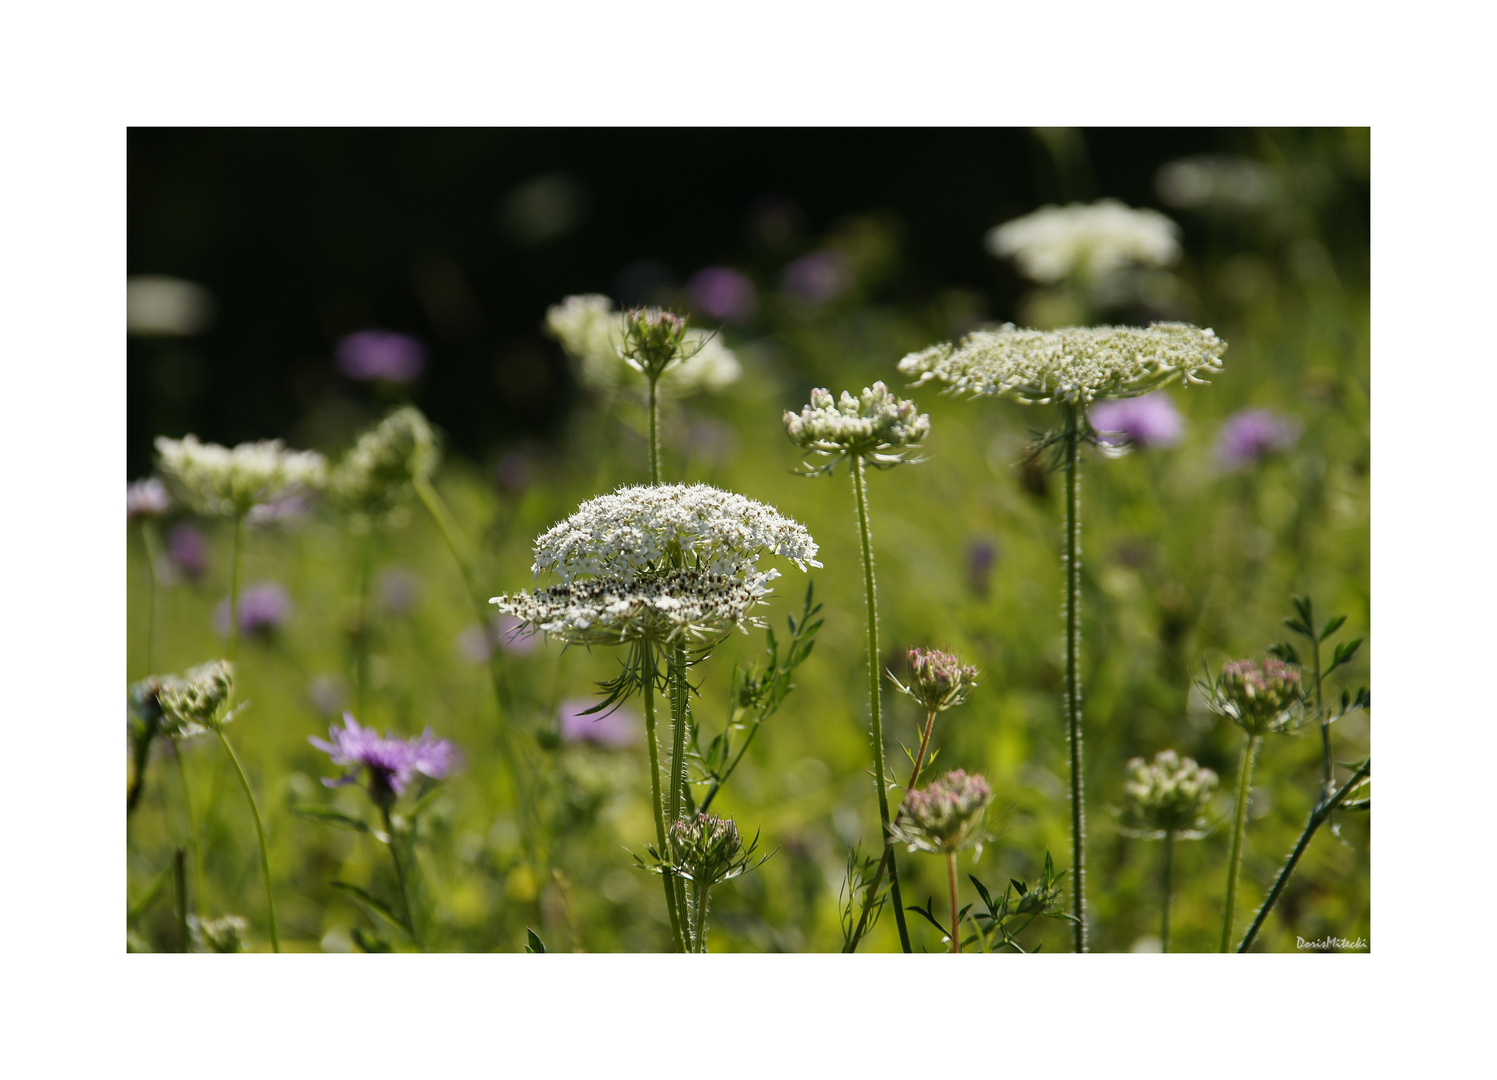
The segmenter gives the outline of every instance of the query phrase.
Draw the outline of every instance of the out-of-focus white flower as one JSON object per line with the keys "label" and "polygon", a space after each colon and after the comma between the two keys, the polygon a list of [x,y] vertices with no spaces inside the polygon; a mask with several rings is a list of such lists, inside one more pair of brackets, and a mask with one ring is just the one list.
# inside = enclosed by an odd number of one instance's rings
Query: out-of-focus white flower
{"label": "out-of-focus white flower", "polygon": [[398,511],[414,480],[431,476],[439,460],[435,436],[425,416],[413,406],[404,406],[395,410],[377,425],[363,434],[332,473],[328,484],[330,494],[353,513],[371,519]]}
{"label": "out-of-focus white flower", "polygon": [[812,389],[810,402],[799,414],[787,411],[782,419],[788,435],[800,447],[834,458],[852,455],[861,456],[877,465],[891,465],[903,460],[906,452],[917,447],[929,433],[930,424],[928,415],[918,413],[913,401],[899,399],[880,381],[863,390],[857,399],[845,391],[835,400],[827,389]]}
{"label": "out-of-focus white flower", "polygon": [[212,294],[202,286],[192,282],[164,275],[135,275],[127,279],[126,290],[127,331],[133,335],[167,337],[186,337],[202,333],[212,324],[217,308]]}
{"label": "out-of-focus white flower", "polygon": [[953,391],[979,395],[1006,396],[1031,405],[1057,401],[1086,405],[1099,398],[1138,396],[1181,376],[1188,383],[1205,383],[1198,373],[1220,371],[1226,344],[1213,331],[1179,323],[1156,323],[1145,329],[1109,326],[1041,331],[1016,329],[1010,324],[993,331],[978,331],[955,343],[937,344],[900,360],[899,372],[918,379],[916,385],[940,381]]}
{"label": "out-of-focus white flower", "polygon": [[1246,157],[1207,154],[1188,157],[1162,165],[1156,176],[1156,187],[1162,201],[1173,207],[1190,210],[1217,210],[1241,213],[1253,211],[1270,204],[1279,197],[1280,185],[1272,170],[1266,165]]}
{"label": "out-of-focus white flower", "polygon": [[[757,501],[704,484],[627,486],[584,503],[575,513],[540,536],[535,543],[534,574],[551,571],[568,583],[583,575],[607,575],[629,580],[638,573],[661,569],[675,551],[689,564],[720,575],[757,575],[757,559],[769,554],[791,559],[801,570],[822,564],[815,559],[819,547],[802,525]],[[766,581],[779,573],[771,569],[765,576]]]}
{"label": "out-of-focus white flower", "polygon": [[1201,767],[1190,757],[1182,759],[1171,749],[1159,752],[1151,764],[1140,758],[1131,759],[1127,764],[1130,779],[1124,784],[1125,803],[1123,816],[1125,827],[1149,838],[1175,837],[1195,839],[1204,836],[1208,826],[1205,813],[1218,784],[1217,773]]}
{"label": "out-of-focus white flower", "polygon": [[162,517],[172,509],[172,503],[168,491],[160,479],[153,476],[130,483],[127,487],[127,521],[142,517]]}
{"label": "out-of-focus white flower", "polygon": [[289,451],[277,440],[242,443],[232,449],[216,444],[204,444],[191,434],[180,440],[158,437],[155,443],[160,470],[177,482],[195,511],[205,514],[226,516],[246,514],[253,507],[290,493],[295,489],[321,489],[327,481],[327,464],[322,455],[313,451]]}
{"label": "out-of-focus white flower", "polygon": [[[608,297],[598,294],[572,295],[547,310],[546,328],[576,364],[579,381],[593,391],[608,392],[627,386],[645,386],[644,373],[624,360],[622,353],[625,343],[625,316]],[[658,390],[664,396],[685,397],[703,390],[719,392],[739,379],[742,368],[734,353],[721,343],[720,336],[689,327],[681,344],[685,358],[665,369],[658,382]]]}
{"label": "out-of-focus white flower", "polygon": [[989,230],[985,239],[986,248],[995,256],[1014,258],[1024,275],[1040,283],[1053,283],[1075,275],[1096,282],[1132,264],[1160,267],[1171,265],[1180,258],[1179,226],[1157,210],[1131,208],[1116,200],[1104,199],[1092,204],[1072,204],[1064,207],[1048,206]]}

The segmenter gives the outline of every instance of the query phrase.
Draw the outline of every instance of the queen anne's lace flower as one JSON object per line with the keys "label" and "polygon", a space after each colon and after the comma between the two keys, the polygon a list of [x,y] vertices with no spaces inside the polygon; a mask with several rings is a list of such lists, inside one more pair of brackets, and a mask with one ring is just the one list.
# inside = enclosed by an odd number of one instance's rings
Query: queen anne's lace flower
{"label": "queen anne's lace flower", "polygon": [[1116,200],[1104,199],[1092,204],[1073,204],[1065,207],[1047,206],[990,230],[985,244],[993,255],[1014,258],[1024,275],[1040,283],[1052,283],[1077,273],[1095,280],[1111,275],[1129,264],[1169,266],[1180,259],[1179,226],[1158,211],[1131,208]]}
{"label": "queen anne's lace flower", "polygon": [[1217,774],[1212,770],[1200,767],[1192,758],[1180,759],[1174,751],[1166,750],[1157,754],[1152,764],[1136,757],[1128,762],[1129,779],[1125,786],[1124,823],[1128,828],[1160,838],[1167,833],[1197,839],[1207,828],[1204,812],[1218,784]]}
{"label": "queen anne's lace flower", "polygon": [[[819,548],[803,526],[758,501],[703,484],[626,487],[585,502],[575,513],[540,536],[535,543],[534,573],[554,572],[567,583],[582,575],[609,575],[628,580],[640,572],[660,569],[675,550],[690,564],[723,575],[756,575],[758,558],[771,554],[792,560],[801,570],[822,565],[815,557]],[[764,580],[778,575],[770,570]]]}
{"label": "queen anne's lace flower", "polygon": [[1016,329],[1010,324],[996,330],[975,332],[958,342],[938,344],[907,356],[899,362],[900,373],[917,378],[916,385],[940,381],[954,392],[1009,397],[1030,405],[1056,401],[1086,405],[1099,398],[1134,396],[1148,392],[1179,376],[1189,383],[1204,383],[1198,373],[1219,371],[1227,344],[1212,331],[1180,323],[1156,323],[1145,329],[1109,326],[1041,331]]}
{"label": "queen anne's lace flower", "polygon": [[911,790],[905,797],[901,809],[901,820],[889,827],[890,841],[906,843],[910,849],[938,853],[956,852],[980,840],[983,814],[991,798],[991,790],[985,778],[977,774],[969,775],[959,769],[950,772],[924,789]]}
{"label": "queen anne's lace flower", "polygon": [[683,569],[621,577],[608,576],[572,581],[546,588],[494,597],[490,602],[525,625],[574,644],[612,644],[644,638],[662,642],[689,636],[699,638],[734,627],[743,629],[764,624],[750,614],[770,591],[765,587],[767,575],[754,575],[747,580],[699,569]]}
{"label": "queen anne's lace flower", "polygon": [[155,700],[165,724],[165,732],[175,739],[190,739],[220,728],[234,714],[220,715],[233,690],[234,667],[228,660],[215,660],[188,670],[183,676],[162,676],[155,680]]}
{"label": "queen anne's lace flower", "polygon": [[1287,733],[1304,721],[1303,676],[1299,668],[1271,656],[1260,661],[1246,659],[1226,662],[1215,681],[1201,685],[1209,708],[1232,721],[1250,735]]}
{"label": "queen anne's lace flower", "polygon": [[788,436],[800,447],[831,457],[859,455],[875,464],[887,465],[906,460],[902,455],[918,446],[930,431],[929,415],[918,413],[913,401],[899,399],[880,381],[863,390],[857,399],[845,391],[835,400],[827,389],[819,388],[811,390],[811,402],[798,414],[786,411],[783,420]]}
{"label": "queen anne's lace flower", "polygon": [[362,435],[331,474],[329,488],[331,495],[351,511],[369,518],[387,515],[396,510],[410,491],[412,481],[431,476],[439,460],[435,436],[425,416],[411,405],[394,410],[376,426]]}
{"label": "queen anne's lace flower", "polygon": [[203,444],[191,433],[179,441],[159,436],[155,442],[160,470],[178,482],[195,510],[204,514],[229,516],[245,514],[254,507],[301,489],[319,489],[326,483],[327,467],[323,456],[313,451],[290,451],[278,440],[243,443],[231,449],[215,444]]}
{"label": "queen anne's lace flower", "polygon": [[909,686],[892,679],[899,691],[910,696],[931,712],[944,711],[963,703],[977,684],[979,673],[975,667],[966,664],[953,654],[939,650],[913,648],[908,653],[911,676]]}
{"label": "queen anne's lace flower", "polygon": [[[597,294],[570,296],[547,310],[546,328],[578,365],[579,380],[592,390],[603,392],[616,390],[630,381],[643,382],[642,368],[623,359],[626,338],[624,313],[615,308],[608,297]],[[688,327],[680,343],[684,358],[666,367],[659,381],[660,394],[682,398],[706,389],[717,393],[738,380],[742,369],[735,355],[715,335]]]}

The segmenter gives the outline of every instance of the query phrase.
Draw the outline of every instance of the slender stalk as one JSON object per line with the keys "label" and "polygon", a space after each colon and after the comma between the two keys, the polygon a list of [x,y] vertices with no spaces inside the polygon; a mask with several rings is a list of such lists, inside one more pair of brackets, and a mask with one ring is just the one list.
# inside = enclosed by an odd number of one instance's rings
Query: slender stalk
{"label": "slender stalk", "polygon": [[658,430],[658,407],[657,384],[658,378],[650,378],[649,383],[649,437],[651,486],[661,484],[660,473],[660,460]]}
{"label": "slender stalk", "polygon": [[142,521],[141,531],[146,553],[149,586],[148,591],[148,610],[146,652],[146,670],[149,674],[155,671],[154,656],[157,616],[157,594],[158,590],[157,567],[160,555],[160,542],[155,523],[148,519]]}
{"label": "slender stalk", "polygon": [[703,954],[707,952],[705,933],[705,916],[708,904],[709,889],[705,885],[693,884],[693,890],[695,901],[695,951]]}
{"label": "slender stalk", "polygon": [[364,716],[371,640],[371,603],[370,599],[374,540],[373,525],[363,537],[359,573],[359,599],[357,619],[357,636],[355,642],[355,712],[360,716]]}
{"label": "slender stalk", "polygon": [[[872,885],[865,893],[865,899],[857,926],[845,951],[853,952],[865,932],[874,897],[889,865],[891,849],[887,844],[875,874]],[[929,710],[920,746],[914,761],[910,780],[906,790],[914,788],[921,773],[937,713]],[[902,805],[894,819],[896,825],[904,818]]]}
{"label": "slender stalk", "polygon": [[235,511],[233,527],[231,554],[230,609],[230,633],[227,658],[232,662],[236,659],[240,636],[239,601],[244,525],[244,513]]}
{"label": "slender stalk", "polygon": [[1323,762],[1322,788],[1320,798],[1322,802],[1330,798],[1333,790],[1333,768],[1329,724],[1324,709],[1322,695],[1322,678],[1320,644],[1312,618],[1307,624],[1312,633],[1313,676],[1314,682],[1316,714],[1319,719],[1322,738]]}
{"label": "slender stalk", "polygon": [[957,899],[957,885],[956,854],[953,850],[946,852],[950,898],[951,930],[951,951],[957,954],[961,953],[961,937],[959,925],[959,915]]}
{"label": "slender stalk", "polygon": [[133,758],[134,778],[127,792],[127,821],[136,809],[143,794],[144,779],[149,761],[149,752],[152,739],[141,739],[135,744]]}
{"label": "slender stalk", "polygon": [[1329,798],[1313,809],[1299,838],[1250,926],[1235,951],[1241,953],[1247,951],[1273,907],[1314,834],[1346,797],[1348,793],[1370,774],[1370,756],[1353,774],[1349,780]]}
{"label": "slender stalk", "polygon": [[1237,882],[1240,868],[1242,843],[1246,822],[1248,794],[1255,756],[1262,736],[1250,735],[1242,754],[1239,770],[1239,780],[1236,802],[1234,832],[1230,851],[1224,916],[1219,951],[1225,953],[1229,950],[1231,932],[1234,919]]}
{"label": "slender stalk", "polygon": [[235,768],[251,810],[258,836],[261,860],[268,910],[269,927],[272,941],[273,951],[279,954],[280,948],[273,896],[267,846],[262,821],[255,798],[239,759],[222,728],[216,731]]}
{"label": "slender stalk", "polygon": [[891,894],[902,950],[907,953],[912,952],[898,877],[897,860],[889,843],[889,815],[881,717],[881,687],[878,645],[878,628],[873,554],[868,516],[864,463],[860,455],[850,455],[851,474],[858,515],[864,571],[867,615],[868,663],[871,716],[871,734],[877,789],[877,800],[881,822],[881,837],[889,867]]}
{"label": "slender stalk", "polygon": [[1168,953],[1170,938],[1170,914],[1172,891],[1172,859],[1174,836],[1173,830],[1167,830],[1164,839],[1164,847],[1162,879],[1161,952]]}
{"label": "slender stalk", "polygon": [[[640,646],[644,651],[644,665],[646,674],[643,687],[643,694],[651,777],[652,806],[656,825],[658,851],[664,860],[670,857],[667,839],[660,779],[660,769],[654,694],[654,660],[652,643],[646,641]],[[668,869],[662,873],[674,951],[687,951],[677,904],[677,896],[673,881],[674,876]]]}
{"label": "slender stalk", "polygon": [[[689,719],[689,690],[684,642],[678,642],[674,649],[670,666],[673,697],[672,706],[673,739],[669,795],[669,824],[674,825],[680,818],[684,809],[686,776],[685,761],[685,740]],[[685,910],[686,896],[684,880],[677,878],[675,882],[678,909]]]}
{"label": "slender stalk", "polygon": [[197,903],[200,910],[206,910],[202,851],[197,832],[185,767],[180,746],[173,740],[171,744],[172,755],[176,762],[178,774],[182,790],[183,804],[188,822],[189,842],[193,852]]}
{"label": "slender stalk", "polygon": [[403,909],[405,916],[407,929],[418,949],[424,948],[416,925],[403,866],[398,849],[398,837],[395,830],[389,808],[381,805],[381,810],[388,846],[394,866]]}
{"label": "slender stalk", "polygon": [[1088,948],[1085,894],[1085,831],[1083,746],[1080,673],[1079,668],[1081,635],[1080,620],[1081,583],[1080,578],[1080,484],[1076,405],[1067,405],[1065,450],[1066,494],[1064,563],[1066,567],[1066,706],[1070,760],[1074,883],[1073,887],[1074,947],[1076,952],[1086,952]]}
{"label": "slender stalk", "polygon": [[186,953],[190,951],[190,939],[188,923],[187,892],[184,852],[180,846],[175,849],[174,866],[175,890],[179,931],[179,952]]}

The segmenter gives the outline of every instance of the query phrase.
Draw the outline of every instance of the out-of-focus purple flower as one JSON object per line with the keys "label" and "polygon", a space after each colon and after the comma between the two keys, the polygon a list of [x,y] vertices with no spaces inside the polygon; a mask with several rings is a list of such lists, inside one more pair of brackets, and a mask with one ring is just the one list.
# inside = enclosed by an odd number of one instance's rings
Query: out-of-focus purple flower
{"label": "out-of-focus purple flower", "polygon": [[324,715],[335,716],[341,711],[346,695],[345,689],[341,681],[336,676],[323,675],[315,678],[308,689],[308,696],[314,707]]}
{"label": "out-of-focus purple flower", "polygon": [[1217,461],[1224,469],[1233,469],[1255,463],[1273,453],[1288,449],[1296,443],[1301,433],[1300,423],[1293,418],[1265,409],[1248,409],[1235,414],[1226,421],[1221,430],[1216,446]]}
{"label": "out-of-focus purple flower", "polygon": [[399,567],[392,567],[380,572],[375,586],[382,606],[388,612],[397,616],[408,616],[419,601],[421,594],[421,580],[416,574]]}
{"label": "out-of-focus purple flower", "polygon": [[528,458],[520,452],[511,452],[501,458],[495,468],[495,480],[502,492],[508,495],[515,496],[522,494],[528,487],[531,481],[531,468]]}
{"label": "out-of-focus purple flower", "polygon": [[297,492],[256,505],[249,510],[244,519],[250,526],[259,527],[275,525],[289,526],[295,524],[307,516],[312,506],[313,496],[306,492]]}
{"label": "out-of-focus purple flower", "polygon": [[969,585],[974,595],[980,598],[987,597],[989,590],[989,581],[992,568],[996,560],[997,552],[994,543],[986,539],[978,539],[971,542],[968,549],[968,563]]}
{"label": "out-of-focus purple flower", "polygon": [[1139,448],[1172,446],[1183,436],[1184,423],[1171,398],[1166,393],[1156,392],[1138,397],[1104,400],[1087,410],[1093,427],[1100,433],[1101,441],[1114,446],[1130,445]]}
{"label": "out-of-focus purple flower", "polygon": [[134,520],[141,517],[156,517],[164,515],[171,509],[172,503],[169,493],[161,480],[155,477],[150,477],[127,484],[127,520]]}
{"label": "out-of-focus purple flower", "polygon": [[493,618],[487,626],[475,625],[470,626],[460,633],[455,641],[455,648],[463,658],[474,664],[488,662],[496,648],[513,655],[524,656],[532,653],[543,643],[543,637],[525,623],[511,615],[503,615]]}
{"label": "out-of-focus purple flower", "polygon": [[[244,589],[239,598],[239,620],[241,632],[247,636],[269,636],[280,630],[292,614],[293,606],[289,593],[277,582],[257,582]],[[230,602],[227,597],[218,605],[214,615],[214,627],[221,636],[229,637],[230,621]]]}
{"label": "out-of-focus purple flower", "polygon": [[687,283],[687,291],[693,311],[725,323],[739,323],[750,317],[757,311],[758,301],[757,290],[751,281],[741,273],[726,267],[714,266],[702,270],[693,275]]}
{"label": "out-of-focus purple flower", "polygon": [[842,294],[850,284],[850,274],[845,258],[835,251],[819,250],[795,260],[782,272],[781,287],[785,292],[800,299],[814,303],[823,303],[834,299]]}
{"label": "out-of-focus purple flower", "polygon": [[420,341],[408,335],[382,330],[366,330],[349,335],[341,340],[336,349],[336,360],[340,371],[349,378],[364,381],[378,380],[395,383],[404,383],[413,380],[424,370],[427,360],[427,351]]}
{"label": "out-of-focus purple flower", "polygon": [[353,766],[350,772],[336,779],[324,778],[323,783],[331,788],[356,782],[360,767],[368,771],[368,791],[377,804],[389,807],[418,772],[436,780],[446,777],[456,763],[456,752],[451,742],[436,737],[429,727],[418,738],[404,739],[388,734],[381,736],[372,729],[361,727],[350,713],[344,712],[344,727],[330,727],[331,743],[312,736],[308,741],[315,747],[329,754],[334,765]]}
{"label": "out-of-focus purple flower", "polygon": [[494,647],[493,635],[489,627],[475,623],[461,631],[454,641],[454,647],[460,656],[471,663],[477,664],[487,662],[492,655]]}
{"label": "out-of-focus purple flower", "polygon": [[206,572],[208,560],[208,542],[202,531],[190,524],[182,523],[172,527],[167,536],[167,550],[169,559],[174,569],[192,581],[200,580]]}
{"label": "out-of-focus purple flower", "polygon": [[630,710],[621,707],[611,712],[584,714],[599,703],[592,698],[565,699],[559,706],[558,715],[561,737],[568,742],[589,742],[606,747],[625,747],[639,742],[641,723],[639,716]]}

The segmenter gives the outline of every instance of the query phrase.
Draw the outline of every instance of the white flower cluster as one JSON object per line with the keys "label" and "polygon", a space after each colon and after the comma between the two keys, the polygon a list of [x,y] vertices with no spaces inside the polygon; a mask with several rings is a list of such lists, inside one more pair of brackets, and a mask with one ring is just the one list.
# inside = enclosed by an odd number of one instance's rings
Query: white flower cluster
{"label": "white flower cluster", "polygon": [[861,455],[878,464],[894,464],[905,451],[917,447],[930,432],[929,415],[918,414],[913,401],[897,399],[881,381],[863,390],[857,399],[844,390],[838,401],[825,388],[812,389],[810,403],[798,414],[787,411],[782,419],[788,435],[798,446],[830,456]]}
{"label": "white flower cluster", "polygon": [[[644,382],[641,372],[622,358],[624,339],[624,316],[608,297],[598,294],[572,295],[547,310],[546,328],[578,365],[578,378],[587,388],[600,392],[614,391],[627,383],[640,384]],[[733,352],[721,343],[720,337],[695,329],[687,329],[682,345],[687,357],[666,369],[657,386],[662,396],[685,397],[703,390],[719,392],[739,379],[742,368]]]}
{"label": "white flower cluster", "polygon": [[328,487],[333,497],[353,512],[370,518],[394,512],[409,492],[412,481],[430,476],[439,460],[435,436],[425,416],[413,406],[405,406],[395,410],[376,426],[362,435],[331,474]]}
{"label": "white flower cluster", "polygon": [[918,379],[916,385],[939,380],[955,392],[1010,397],[1030,405],[1058,401],[1086,405],[1101,397],[1136,397],[1182,375],[1187,382],[1202,383],[1197,373],[1220,370],[1226,343],[1211,330],[1179,323],[1156,323],[1146,329],[1108,326],[1047,331],[1017,330],[1010,324],[993,331],[978,331],[956,343],[937,344],[900,360],[899,372]]}
{"label": "white flower cluster", "polygon": [[327,481],[327,464],[322,455],[312,451],[288,451],[279,440],[243,443],[231,449],[215,444],[203,444],[191,433],[179,441],[158,436],[155,443],[160,470],[177,482],[195,511],[211,515],[237,515],[299,489],[320,489]]}
{"label": "white flower cluster", "polygon": [[490,602],[522,623],[574,644],[609,644],[644,638],[666,643],[686,636],[703,637],[735,626],[746,631],[748,627],[764,625],[750,614],[769,592],[766,586],[769,574],[756,574],[747,579],[696,569],[683,569],[621,577],[613,576],[576,580],[537,590],[493,597]]}
{"label": "white flower cluster", "polygon": [[[819,548],[805,527],[768,506],[740,495],[701,484],[633,486],[585,502],[575,513],[540,536],[535,543],[534,574],[551,571],[568,583],[583,575],[606,575],[628,580],[641,573],[662,568],[675,551],[692,565],[717,574],[754,576],[759,558],[767,554],[788,558],[804,571],[809,566],[821,567],[815,557]],[[765,580],[778,576],[778,571],[768,571]]]}
{"label": "white flower cluster", "polygon": [[1190,757],[1182,759],[1171,749],[1159,752],[1151,764],[1140,757],[1132,759],[1126,764],[1131,778],[1125,783],[1125,824],[1146,835],[1161,837],[1168,833],[1198,839],[1207,828],[1205,812],[1218,784],[1217,774],[1211,769],[1201,767]]}
{"label": "white flower cluster", "polygon": [[177,739],[191,739],[217,729],[230,720],[233,714],[220,715],[232,692],[234,679],[234,667],[228,660],[215,660],[188,670],[183,676],[163,676],[158,679],[157,701],[170,736]]}
{"label": "white flower cluster", "polygon": [[1111,198],[1091,204],[1073,204],[1065,207],[1047,206],[990,230],[985,240],[988,251],[997,256],[1014,258],[1024,275],[1040,283],[1054,283],[1076,273],[1096,281],[1132,264],[1170,266],[1180,258],[1179,225],[1155,210],[1131,208]]}

